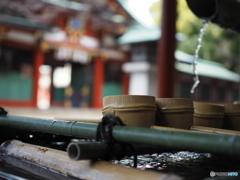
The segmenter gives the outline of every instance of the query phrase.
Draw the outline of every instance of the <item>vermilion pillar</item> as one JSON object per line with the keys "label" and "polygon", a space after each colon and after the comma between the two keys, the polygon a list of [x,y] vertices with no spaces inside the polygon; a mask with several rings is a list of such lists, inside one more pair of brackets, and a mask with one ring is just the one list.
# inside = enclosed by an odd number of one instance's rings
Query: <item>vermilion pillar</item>
{"label": "vermilion pillar", "polygon": [[36,50],[34,58],[34,76],[33,91],[33,105],[36,106],[37,106],[37,97],[39,85],[38,83],[40,75],[39,68],[42,64],[43,66],[44,60],[44,53],[42,51],[38,50]]}
{"label": "vermilion pillar", "polygon": [[93,102],[92,106],[95,108],[101,108],[102,106],[102,95],[103,91],[104,77],[104,63],[99,56],[95,61],[94,64],[94,72],[93,89]]}
{"label": "vermilion pillar", "polygon": [[122,72],[121,74],[123,74],[121,76],[122,78],[121,82],[122,80],[122,94],[124,95],[128,95],[129,87],[129,75],[126,73]]}
{"label": "vermilion pillar", "polygon": [[56,19],[56,23],[58,26],[59,28],[60,26],[61,30],[64,30],[66,26],[66,23],[67,21],[65,17],[59,17]]}
{"label": "vermilion pillar", "polygon": [[175,59],[174,55],[176,46],[176,41],[175,37],[176,31],[176,0],[163,0],[161,31],[161,37],[159,40],[157,50],[157,78],[158,86],[157,84],[158,89],[158,93],[157,96],[161,98],[172,97],[173,97],[174,83],[174,78],[175,70],[174,65]]}

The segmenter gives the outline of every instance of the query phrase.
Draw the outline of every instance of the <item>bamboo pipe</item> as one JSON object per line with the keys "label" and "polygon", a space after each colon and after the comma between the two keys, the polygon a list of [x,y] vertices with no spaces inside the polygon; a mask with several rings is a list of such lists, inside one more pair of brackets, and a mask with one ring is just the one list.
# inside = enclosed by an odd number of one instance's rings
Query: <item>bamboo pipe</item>
{"label": "bamboo pipe", "polygon": [[0,116],[0,126],[6,126],[24,130],[29,131],[36,131],[44,133],[49,133],[61,135],[72,136],[86,138],[95,138],[96,134],[97,124],[91,123],[85,123],[74,121],[67,121],[51,119],[36,118],[19,116],[14,116],[8,115],[6,116]]}
{"label": "bamboo pipe", "polygon": [[74,161],[70,160],[67,155],[66,152],[48,148],[29,144],[20,142],[20,141],[15,140],[5,142],[1,145],[0,152],[5,154],[23,159],[40,165],[65,174],[82,179],[91,180],[123,180],[127,179],[136,180],[144,180],[148,179],[155,180],[179,180],[183,179],[174,175],[168,175],[166,174],[147,171],[143,171],[138,169],[133,168],[129,168],[118,165],[103,161],[88,161],[90,160]]}
{"label": "bamboo pipe", "polygon": [[74,118],[63,118],[65,119],[56,117],[55,119],[54,117],[54,119],[66,121],[74,121],[88,123],[97,123],[101,122],[101,119],[88,119]]}
{"label": "bamboo pipe", "polygon": [[156,125],[149,127],[153,129],[164,130],[174,130],[172,131],[176,130],[178,131],[182,131],[185,132],[183,131],[187,132],[190,130],[182,129],[173,127],[159,126],[154,126]]}
{"label": "bamboo pipe", "polygon": [[158,153],[162,152],[171,151],[168,149],[166,149],[143,145],[138,145],[132,146],[134,150],[134,153],[132,150],[129,146],[122,147],[125,149],[122,149],[121,145],[117,144],[118,145],[113,145],[112,144],[111,149],[103,142],[80,142],[76,143],[70,143],[67,148],[67,152],[70,159],[75,160],[99,159],[110,159],[113,154],[115,159],[121,159],[125,156],[131,156],[135,154],[137,155],[148,154]]}
{"label": "bamboo pipe", "polygon": [[196,126],[191,126],[190,130],[195,131],[209,133],[221,134],[228,135],[236,135],[240,136],[240,131],[230,130],[225,129],[213,128],[208,127]]}
{"label": "bamboo pipe", "polygon": [[[1,169],[0,174],[0,180],[2,176],[2,173],[6,173],[4,175],[8,177],[9,180],[31,180],[29,179],[36,180],[49,180],[50,177],[51,179],[52,180],[78,180],[74,177],[62,173],[57,171],[49,170],[49,168],[47,168],[38,164],[22,159],[19,159],[19,157],[10,156],[6,154],[1,154],[1,165],[2,163],[5,165],[10,165],[10,167],[6,166],[7,168],[2,169],[2,166],[0,166]],[[17,178],[11,179],[14,177],[11,175],[17,176]],[[24,173],[19,172],[19,169],[24,171],[22,172]],[[9,173],[9,168],[11,168],[10,172]],[[17,171],[14,170],[16,169]],[[30,173],[25,173],[28,172]]]}
{"label": "bamboo pipe", "polygon": [[106,144],[101,142],[80,142],[78,143],[70,143],[67,148],[68,157],[73,160],[78,160],[95,159],[107,159],[109,153],[107,152],[108,150]]}
{"label": "bamboo pipe", "polygon": [[[160,130],[147,128],[124,126],[117,126],[113,128],[113,137],[116,141],[133,144],[141,144],[153,146],[157,146],[163,148],[178,150],[200,151],[201,152],[216,153],[236,157],[240,157],[240,137],[235,135],[231,136],[227,135],[223,135],[211,134],[189,131],[172,130],[162,129]],[[68,135],[77,137],[94,138],[96,137],[97,124],[91,123],[86,123],[63,121],[59,121],[57,120],[34,118],[13,116],[7,115],[9,116],[0,116],[0,125],[4,126],[8,126],[27,130],[44,132],[45,133],[52,133],[64,135]]]}
{"label": "bamboo pipe", "polygon": [[240,33],[240,20],[239,22],[240,14],[239,15],[240,7],[240,2],[237,0],[230,0],[232,1],[226,0],[186,0],[187,3],[191,11],[198,17],[204,19],[210,20],[211,22],[216,24],[223,28],[226,28],[234,31],[238,33]]}
{"label": "bamboo pipe", "polygon": [[[190,127],[190,131],[195,131],[205,133],[211,133],[215,134],[228,135],[238,135],[238,136],[240,135],[240,131],[230,130],[225,129],[213,128],[209,127],[197,126],[192,126]],[[189,130],[185,130],[177,128],[168,127],[160,126],[151,126],[151,128],[156,129],[166,129],[170,130],[185,131],[189,131]]]}

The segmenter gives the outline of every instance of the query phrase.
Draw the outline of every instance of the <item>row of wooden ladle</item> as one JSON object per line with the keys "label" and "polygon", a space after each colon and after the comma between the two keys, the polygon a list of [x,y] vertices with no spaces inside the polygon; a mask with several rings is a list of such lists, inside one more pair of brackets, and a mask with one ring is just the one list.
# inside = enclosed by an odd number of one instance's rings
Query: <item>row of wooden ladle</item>
{"label": "row of wooden ladle", "polygon": [[148,127],[156,125],[161,126],[178,128],[183,129],[188,129],[192,126],[199,126],[216,128],[234,130],[240,131],[240,104],[218,104],[199,102],[194,101],[189,98],[156,98],[153,96],[129,95],[119,95],[115,96],[107,96],[103,98],[103,107],[102,111],[103,115],[109,113],[120,117],[126,125],[132,126],[143,127]]}

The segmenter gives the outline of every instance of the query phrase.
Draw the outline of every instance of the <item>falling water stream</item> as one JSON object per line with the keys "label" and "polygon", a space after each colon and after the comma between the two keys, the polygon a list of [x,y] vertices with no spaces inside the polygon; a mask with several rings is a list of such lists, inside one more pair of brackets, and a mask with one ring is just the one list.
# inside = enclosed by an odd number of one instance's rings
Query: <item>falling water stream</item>
{"label": "falling water stream", "polygon": [[200,82],[198,73],[197,68],[197,63],[199,51],[202,45],[201,44],[203,36],[206,30],[206,28],[209,22],[208,20],[203,20],[202,26],[201,26],[199,34],[197,41],[197,47],[195,51],[193,62],[192,65],[193,63],[193,72],[195,76],[194,79],[194,83],[192,87],[190,92],[193,94],[195,90],[195,89],[198,85]]}

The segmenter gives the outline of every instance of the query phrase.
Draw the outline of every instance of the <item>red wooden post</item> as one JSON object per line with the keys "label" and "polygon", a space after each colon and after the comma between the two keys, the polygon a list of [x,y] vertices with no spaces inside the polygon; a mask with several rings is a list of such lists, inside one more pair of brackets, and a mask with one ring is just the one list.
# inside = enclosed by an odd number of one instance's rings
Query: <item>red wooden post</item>
{"label": "red wooden post", "polygon": [[129,74],[123,72],[121,73],[122,75],[121,74],[122,80],[121,79],[122,83],[121,81],[122,84],[122,94],[124,95],[128,95],[129,87]]}
{"label": "red wooden post", "polygon": [[163,0],[162,16],[162,20],[161,37],[158,42],[157,53],[157,70],[158,94],[157,94],[159,98],[173,97],[174,83],[174,78],[175,70],[174,65],[175,59],[174,55],[176,46],[176,41],[175,37],[176,31],[176,0]]}
{"label": "red wooden post", "polygon": [[65,17],[58,17],[56,20],[56,24],[57,24],[60,29],[61,27],[61,30],[65,30],[66,26],[66,23],[67,21]]}
{"label": "red wooden post", "polygon": [[104,63],[100,57],[99,56],[96,60],[95,58],[94,67],[94,71],[93,94],[93,101],[92,106],[95,108],[101,108],[102,106],[102,96],[103,92],[104,78]]}
{"label": "red wooden post", "polygon": [[38,83],[40,75],[39,68],[42,64],[43,66],[44,60],[44,53],[40,50],[36,50],[34,60],[34,76],[33,91],[33,106],[37,106],[37,96],[39,85]]}

